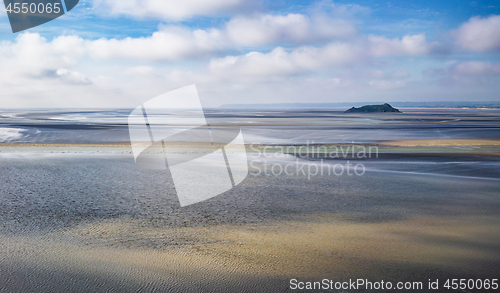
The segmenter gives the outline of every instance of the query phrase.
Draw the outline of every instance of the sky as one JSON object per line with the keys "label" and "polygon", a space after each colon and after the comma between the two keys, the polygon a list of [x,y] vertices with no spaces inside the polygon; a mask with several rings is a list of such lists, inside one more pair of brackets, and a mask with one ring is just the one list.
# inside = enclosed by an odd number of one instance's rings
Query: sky
{"label": "sky", "polygon": [[50,22],[23,32],[12,33],[5,9],[0,10],[0,108],[133,108],[158,95],[194,83],[205,105],[215,107],[226,104],[372,102],[419,101],[500,101],[500,3],[496,1],[359,1],[209,0],[80,0],[79,4],[70,12]]}

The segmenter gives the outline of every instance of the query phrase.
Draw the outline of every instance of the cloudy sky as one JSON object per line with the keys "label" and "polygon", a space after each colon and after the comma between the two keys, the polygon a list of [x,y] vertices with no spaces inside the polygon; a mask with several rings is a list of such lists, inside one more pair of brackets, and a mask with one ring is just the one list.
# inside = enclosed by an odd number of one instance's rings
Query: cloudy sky
{"label": "cloudy sky", "polygon": [[195,83],[205,104],[213,106],[230,103],[364,102],[419,101],[500,101],[500,4],[496,1],[397,1],[393,2],[364,0],[356,2],[257,0],[80,0],[80,4],[69,13],[51,22],[24,32],[12,34],[5,10],[0,11],[0,108],[39,108],[81,107],[92,108],[109,107],[130,108],[167,91]]}

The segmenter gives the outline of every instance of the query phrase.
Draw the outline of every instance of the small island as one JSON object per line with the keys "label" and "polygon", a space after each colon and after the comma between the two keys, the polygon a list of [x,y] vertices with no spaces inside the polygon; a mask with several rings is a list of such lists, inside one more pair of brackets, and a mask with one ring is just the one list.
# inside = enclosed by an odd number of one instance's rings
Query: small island
{"label": "small island", "polygon": [[366,105],[358,108],[354,107],[351,108],[345,111],[345,113],[367,113],[382,112],[386,112],[403,113],[397,109],[392,107],[389,103],[385,103],[381,105]]}

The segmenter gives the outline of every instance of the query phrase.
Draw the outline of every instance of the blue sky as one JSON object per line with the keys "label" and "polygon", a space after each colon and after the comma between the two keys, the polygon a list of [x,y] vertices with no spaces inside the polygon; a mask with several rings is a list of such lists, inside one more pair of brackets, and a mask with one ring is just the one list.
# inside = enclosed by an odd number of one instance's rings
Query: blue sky
{"label": "blue sky", "polygon": [[5,11],[0,12],[0,108],[67,107],[114,107],[131,108],[161,93],[195,83],[206,105],[213,106],[230,103],[417,101],[500,101],[500,5],[494,1],[414,1],[408,2],[366,1],[346,2],[321,1],[163,0],[81,0],[78,6],[67,14],[51,22],[17,34],[12,34]]}

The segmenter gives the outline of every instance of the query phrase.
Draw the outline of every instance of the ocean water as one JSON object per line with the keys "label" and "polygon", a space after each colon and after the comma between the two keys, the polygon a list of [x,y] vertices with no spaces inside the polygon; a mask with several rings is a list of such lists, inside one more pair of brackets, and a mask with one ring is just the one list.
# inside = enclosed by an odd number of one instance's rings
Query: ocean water
{"label": "ocean water", "polygon": [[[402,109],[404,114],[386,114],[358,115],[346,114],[338,110],[308,110],[280,111],[209,109],[204,114],[212,124],[223,123],[241,126],[246,143],[279,144],[334,143],[368,143],[384,140],[395,140],[437,138],[497,138],[500,131],[500,110],[457,109],[438,110]],[[0,111],[0,142],[61,143],[89,143],[128,142],[129,138],[127,121],[131,110],[126,109],[116,110],[49,111],[45,110],[33,111]],[[154,117],[160,121],[162,117]]]}

